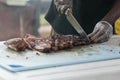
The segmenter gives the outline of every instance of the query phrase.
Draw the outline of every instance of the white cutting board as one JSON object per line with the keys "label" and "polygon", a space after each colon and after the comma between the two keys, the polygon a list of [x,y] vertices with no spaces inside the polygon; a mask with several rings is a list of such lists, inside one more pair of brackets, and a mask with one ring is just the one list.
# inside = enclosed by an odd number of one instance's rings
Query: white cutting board
{"label": "white cutting board", "polygon": [[27,50],[23,52],[16,52],[9,49],[2,43],[4,42],[0,42],[0,66],[10,71],[15,72],[27,70],[38,69],[48,68],[52,67],[63,66],[77,64],[90,62],[99,61],[114,59],[116,59],[120,58],[120,48],[119,46],[115,44],[115,45],[110,42],[117,40],[113,38],[113,39],[110,40],[109,45],[108,43],[96,44],[91,45],[87,46],[83,46],[77,47],[73,49],[63,50],[65,51],[53,52],[48,54],[42,53],[39,52],[40,56],[36,55],[37,51],[33,51]]}

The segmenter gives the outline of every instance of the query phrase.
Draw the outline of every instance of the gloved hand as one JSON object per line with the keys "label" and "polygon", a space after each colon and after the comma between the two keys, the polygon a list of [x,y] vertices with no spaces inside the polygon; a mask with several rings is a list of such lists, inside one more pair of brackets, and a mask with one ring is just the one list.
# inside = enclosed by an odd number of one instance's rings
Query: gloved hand
{"label": "gloved hand", "polygon": [[101,21],[97,23],[92,33],[87,36],[91,39],[92,42],[99,43],[103,42],[108,41],[111,36],[112,36],[113,32],[113,28],[111,24],[106,21]]}
{"label": "gloved hand", "polygon": [[68,8],[69,8],[72,13],[72,10],[73,0],[54,0],[54,3],[59,13],[60,11],[61,14],[65,13]]}

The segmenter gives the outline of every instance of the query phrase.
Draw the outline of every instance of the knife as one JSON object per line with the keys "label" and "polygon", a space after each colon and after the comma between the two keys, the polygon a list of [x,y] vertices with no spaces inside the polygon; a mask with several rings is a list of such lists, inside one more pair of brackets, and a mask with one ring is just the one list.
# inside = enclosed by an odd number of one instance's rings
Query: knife
{"label": "knife", "polygon": [[78,33],[80,36],[80,38],[84,40],[89,43],[90,41],[86,33],[78,22],[70,11],[70,9],[67,9],[66,14],[65,12],[66,17],[69,22]]}

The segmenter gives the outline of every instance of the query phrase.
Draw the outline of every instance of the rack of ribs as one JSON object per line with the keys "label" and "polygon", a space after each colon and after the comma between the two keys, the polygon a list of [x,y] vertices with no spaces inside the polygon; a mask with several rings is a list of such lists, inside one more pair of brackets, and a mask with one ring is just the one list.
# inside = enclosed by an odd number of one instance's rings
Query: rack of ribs
{"label": "rack of ribs", "polygon": [[9,48],[16,51],[23,51],[27,49],[34,50],[45,53],[48,53],[52,51],[57,51],[67,49],[72,48],[76,46],[87,44],[90,44],[88,43],[83,40],[78,36],[70,35],[58,35],[47,38],[39,38],[29,34],[28,34],[23,38],[15,38],[5,41],[4,44]]}

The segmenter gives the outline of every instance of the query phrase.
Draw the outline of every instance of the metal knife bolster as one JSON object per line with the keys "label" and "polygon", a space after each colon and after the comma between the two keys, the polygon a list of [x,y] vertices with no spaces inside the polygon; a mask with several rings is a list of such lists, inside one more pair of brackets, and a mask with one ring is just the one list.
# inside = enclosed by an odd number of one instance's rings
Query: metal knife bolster
{"label": "metal knife bolster", "polygon": [[68,10],[70,9],[68,9],[65,14],[67,19],[74,28],[78,33],[82,39],[88,42],[90,42],[90,41],[86,33],[82,28],[80,24],[78,22],[74,17],[73,14]]}

